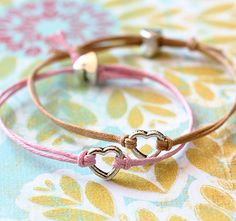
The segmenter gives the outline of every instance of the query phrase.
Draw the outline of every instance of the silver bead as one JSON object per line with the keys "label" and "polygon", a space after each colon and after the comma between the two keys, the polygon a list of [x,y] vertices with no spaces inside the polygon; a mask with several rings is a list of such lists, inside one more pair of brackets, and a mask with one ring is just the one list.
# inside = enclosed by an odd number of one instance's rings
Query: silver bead
{"label": "silver bead", "polygon": [[158,53],[160,52],[160,44],[158,40],[161,38],[162,34],[161,30],[159,29],[142,29],[140,33],[143,39],[143,42],[141,46],[142,51],[144,56],[150,58],[154,56]]}
{"label": "silver bead", "polygon": [[74,63],[73,65],[73,69],[77,71],[83,75],[83,79],[88,82],[92,84],[96,84],[97,80],[97,74],[98,60],[95,52],[89,52],[85,54],[80,56]]}

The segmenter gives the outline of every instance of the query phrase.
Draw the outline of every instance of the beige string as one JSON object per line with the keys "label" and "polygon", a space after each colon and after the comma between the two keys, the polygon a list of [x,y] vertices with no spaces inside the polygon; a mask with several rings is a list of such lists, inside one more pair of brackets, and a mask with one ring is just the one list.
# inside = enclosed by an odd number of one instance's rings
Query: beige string
{"label": "beige string", "polygon": [[[123,146],[127,148],[132,149],[137,146],[137,139],[130,139],[128,135],[119,136],[114,134],[106,133],[98,131],[87,129],[74,124],[67,123],[57,118],[47,111],[40,101],[36,91],[35,84],[35,76],[39,73],[41,69],[55,62],[68,58],[69,56],[67,52],[57,50],[59,51],[53,51],[53,56],[43,62],[34,69],[28,80],[28,84],[31,96],[34,102],[40,111],[58,125],[63,128],[77,134],[95,139],[119,143]],[[205,45],[201,44],[194,39],[188,41],[176,40],[162,37],[158,39],[159,43],[158,44],[162,46],[177,47],[185,47],[192,51],[198,51],[212,58],[223,65],[232,75],[236,82],[236,76],[233,64],[230,62],[221,50]],[[173,146],[191,141],[207,135],[214,131],[223,125],[230,117],[236,110],[236,100],[232,107],[222,118],[215,122],[203,127],[196,130],[192,132],[181,136],[172,140],[173,139],[168,138],[164,141],[158,141],[158,148],[161,150],[170,150]],[[142,44],[142,38],[139,36],[123,36],[119,37],[115,37],[101,38],[87,43],[82,46],[75,47],[80,54],[83,54],[92,51],[97,52],[112,48],[120,47],[133,46],[137,46]]]}

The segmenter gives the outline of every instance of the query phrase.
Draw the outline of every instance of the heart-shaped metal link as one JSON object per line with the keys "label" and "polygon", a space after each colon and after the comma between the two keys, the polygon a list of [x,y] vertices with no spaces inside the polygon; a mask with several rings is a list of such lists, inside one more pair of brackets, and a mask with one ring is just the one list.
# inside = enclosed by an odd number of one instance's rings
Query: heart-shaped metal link
{"label": "heart-shaped metal link", "polygon": [[129,138],[130,139],[136,139],[140,137],[143,138],[147,139],[153,137],[157,138],[156,139],[156,145],[157,151],[153,154],[149,156],[143,153],[136,147],[132,149],[132,151],[137,158],[141,158],[154,157],[158,156],[161,151],[161,150],[158,149],[158,141],[166,141],[167,137],[160,132],[155,130],[147,131],[149,132],[142,130],[137,130],[137,131],[130,135]]}
{"label": "heart-shaped metal link", "polygon": [[[123,158],[124,156],[123,152],[117,147],[115,146],[110,146],[106,147],[103,147],[105,148],[99,147],[93,148],[88,151],[88,154],[96,155],[98,154],[103,156],[109,153],[115,153],[115,157]],[[91,166],[90,165],[90,169],[98,176],[105,180],[109,180],[113,178],[119,171],[121,169],[117,168],[113,168],[111,171],[107,172],[104,171],[99,168],[95,165]]]}

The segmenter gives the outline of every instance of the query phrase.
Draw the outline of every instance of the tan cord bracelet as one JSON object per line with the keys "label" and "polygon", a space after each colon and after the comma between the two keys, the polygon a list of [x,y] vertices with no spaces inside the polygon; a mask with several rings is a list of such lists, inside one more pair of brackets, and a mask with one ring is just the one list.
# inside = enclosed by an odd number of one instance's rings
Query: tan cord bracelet
{"label": "tan cord bracelet", "polygon": [[[76,50],[81,56],[91,51],[96,52],[102,51],[107,49],[131,46],[139,46],[144,44],[150,51],[146,55],[151,56],[162,47],[165,46],[179,48],[186,48],[192,51],[196,51],[210,57],[225,67],[227,71],[231,73],[235,81],[236,79],[236,75],[233,64],[229,60],[224,54],[223,51],[200,43],[193,39],[186,41],[167,38],[150,30],[146,30],[142,36],[120,36],[100,38],[89,42],[81,46],[76,46]],[[132,149],[137,149],[137,138],[139,137],[140,131],[135,132],[130,135],[125,135],[121,136],[113,134],[87,129],[74,124],[67,123],[57,118],[47,111],[40,101],[35,88],[35,79],[42,68],[59,61],[69,58],[68,52],[57,50],[55,50],[53,56],[49,58],[37,66],[29,77],[28,80],[28,85],[30,92],[32,98],[37,107],[45,116],[49,118],[58,125],[63,128],[74,133],[91,138],[106,141],[118,143],[127,148]],[[157,136],[158,142],[158,148],[169,151],[173,146],[185,143],[207,135],[219,128],[225,123],[236,110],[236,100],[231,109],[221,118],[217,121],[207,125],[192,132],[183,135],[174,139],[165,136],[161,138]],[[88,64],[85,64],[85,72],[86,70],[86,65],[90,65],[88,60]]]}

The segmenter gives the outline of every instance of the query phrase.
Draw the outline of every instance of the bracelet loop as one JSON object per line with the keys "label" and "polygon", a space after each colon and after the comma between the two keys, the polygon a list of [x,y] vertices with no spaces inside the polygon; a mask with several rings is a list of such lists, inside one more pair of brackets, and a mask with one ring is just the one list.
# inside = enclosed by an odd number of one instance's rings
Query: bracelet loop
{"label": "bracelet loop", "polygon": [[[129,136],[127,135],[123,136],[92,130],[75,125],[66,123],[52,115],[43,107],[37,95],[34,81],[59,74],[71,72],[74,71],[70,68],[66,68],[58,71],[54,71],[39,75],[38,72],[46,66],[63,59],[68,58],[68,52],[58,52],[35,68],[28,81],[30,91],[34,102],[42,113],[48,117],[60,126],[75,133],[92,138],[112,142],[120,143],[124,146],[132,150],[140,159],[132,159],[122,153],[122,152],[117,146],[110,146],[103,148],[92,148],[91,150],[83,152],[78,156],[74,154],[48,148],[35,144],[33,144],[29,141],[25,140],[6,127],[3,121],[0,118],[0,126],[10,138],[28,150],[41,156],[57,160],[73,163],[82,166],[89,166],[96,174],[105,179],[110,179],[122,168],[127,169],[133,166],[137,166],[156,163],[174,155],[183,148],[185,143],[207,135],[222,126],[232,115],[236,110],[236,101],[229,111],[221,118],[217,121],[207,125],[192,132],[193,124],[193,120],[192,111],[183,97],[174,86],[155,75],[150,75],[149,73],[113,65],[109,66],[98,67],[98,76],[105,80],[112,79],[135,79],[141,80],[147,78],[161,84],[175,93],[185,108],[190,117],[189,133],[183,135],[172,140],[168,137],[155,130],[147,132],[140,130]],[[192,50],[196,50],[214,59],[220,63],[231,73],[234,78],[236,77],[234,67],[221,50],[208,46],[199,43],[194,39],[187,41],[157,37],[156,40],[158,46],[186,47]],[[142,44],[142,38],[139,36],[120,36],[116,37],[110,37],[96,40],[77,48],[81,55],[91,51],[99,51],[115,47],[131,45],[136,45],[138,46]],[[153,156],[147,157],[137,149],[137,138],[141,136],[148,138],[154,136],[157,140],[156,151]],[[96,167],[96,154],[104,154],[110,152],[115,152],[116,156],[113,166],[113,170],[107,173]],[[4,104],[8,98],[26,85],[26,81],[20,81],[3,92],[0,96],[0,106]],[[164,150],[169,152],[159,156],[159,153]],[[169,151],[174,145],[179,145],[173,150]],[[69,50],[69,54],[75,55],[74,51]],[[111,44],[102,44],[107,41]],[[82,65],[82,70],[87,71]],[[114,42],[117,44],[112,44]],[[75,56],[70,57],[75,58]]]}
{"label": "bracelet loop", "polygon": [[[155,75],[151,75],[143,71],[133,70],[115,65],[98,67],[98,78],[103,80],[118,79],[134,79],[138,80],[149,79],[162,84],[166,88],[171,90],[176,95],[185,108],[190,117],[190,124],[187,133],[178,137],[173,140],[163,135],[163,136],[157,131],[144,133],[147,138],[149,133],[156,136],[157,139],[156,152],[152,155],[148,157],[137,149],[137,139],[138,135],[134,136],[121,136],[83,128],[77,125],[67,123],[50,114],[42,105],[36,91],[34,83],[34,78],[42,68],[52,63],[68,57],[68,52],[62,52],[50,58],[37,67],[35,69],[29,78],[28,83],[31,95],[35,104],[36,104],[40,111],[60,126],[68,130],[81,135],[96,139],[112,142],[120,143],[124,146],[132,150],[135,155],[142,159],[133,159],[123,158],[118,161],[126,161],[126,168],[131,165],[136,166],[155,163],[172,156],[182,149],[184,147],[185,143],[204,136],[221,127],[236,110],[236,102],[227,114],[217,121],[196,130],[192,133],[193,121],[192,112],[184,98],[173,85],[172,85]],[[235,77],[235,72],[233,67],[221,50],[201,44],[194,39],[187,41],[172,39],[160,36],[152,33],[150,35],[150,30],[145,30],[146,36],[119,36],[103,38],[92,41],[80,47],[76,47],[79,54],[85,54],[91,51],[97,52],[107,49],[134,45],[139,46],[146,42],[146,47],[150,49],[152,53],[148,55],[154,55],[158,50],[162,46],[178,47],[179,48],[184,47],[192,50],[196,50],[207,56],[211,57],[220,63],[224,65],[227,70]],[[168,151],[168,152],[160,156],[161,151]],[[177,146],[172,150],[171,151],[172,146]],[[73,59],[72,55],[69,50],[72,59]]]}

